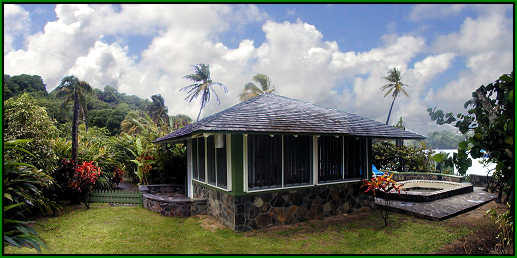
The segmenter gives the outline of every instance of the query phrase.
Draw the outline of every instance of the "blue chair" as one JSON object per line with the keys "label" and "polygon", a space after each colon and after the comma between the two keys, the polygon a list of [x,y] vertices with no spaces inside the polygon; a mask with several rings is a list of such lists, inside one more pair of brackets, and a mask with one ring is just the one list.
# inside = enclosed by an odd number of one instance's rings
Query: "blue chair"
{"label": "blue chair", "polygon": [[374,164],[372,164],[372,172],[373,172],[375,176],[380,176],[384,175],[384,172],[378,170]]}

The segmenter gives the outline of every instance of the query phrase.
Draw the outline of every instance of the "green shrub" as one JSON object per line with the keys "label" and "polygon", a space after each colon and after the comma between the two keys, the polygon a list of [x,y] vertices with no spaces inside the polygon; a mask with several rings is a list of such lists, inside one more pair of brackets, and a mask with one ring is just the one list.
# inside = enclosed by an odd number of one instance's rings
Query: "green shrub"
{"label": "green shrub", "polygon": [[[23,145],[24,148],[34,155],[23,155],[23,161],[43,170],[48,172],[53,170],[58,166],[59,158],[53,151],[51,147],[51,139],[55,138],[58,132],[54,123],[49,117],[46,111],[43,107],[37,105],[33,97],[26,93],[18,97],[8,99],[4,104],[4,141],[8,141],[18,139],[31,139],[30,144]],[[6,150],[7,153],[12,150]]]}
{"label": "green shrub", "polygon": [[373,145],[373,164],[379,169],[393,171],[429,171],[432,169],[431,150],[426,148],[425,142],[421,142],[414,146],[405,146],[405,145],[398,147],[394,144],[389,142],[378,142]]}

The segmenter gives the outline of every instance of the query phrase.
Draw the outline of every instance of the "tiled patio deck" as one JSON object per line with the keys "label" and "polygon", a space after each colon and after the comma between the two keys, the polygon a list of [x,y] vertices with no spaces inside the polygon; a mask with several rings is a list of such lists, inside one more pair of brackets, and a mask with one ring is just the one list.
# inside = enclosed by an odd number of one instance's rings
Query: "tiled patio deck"
{"label": "tiled patio deck", "polygon": [[[428,202],[413,202],[392,200],[390,204],[391,209],[395,211],[413,215],[419,217],[432,220],[443,220],[471,210],[495,199],[497,195],[484,191],[482,187],[474,187],[474,191],[470,193],[458,195],[446,198]],[[381,198],[376,198],[375,203],[382,206],[384,202]]]}

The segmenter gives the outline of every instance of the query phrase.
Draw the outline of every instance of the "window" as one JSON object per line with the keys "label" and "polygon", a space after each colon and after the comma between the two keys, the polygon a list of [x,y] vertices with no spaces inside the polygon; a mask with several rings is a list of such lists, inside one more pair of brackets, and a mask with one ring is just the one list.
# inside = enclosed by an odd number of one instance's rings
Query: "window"
{"label": "window", "polygon": [[205,180],[205,141],[204,137],[197,138],[198,140],[198,157],[197,162],[198,160],[198,166],[199,176],[198,178],[199,180],[204,182]]}
{"label": "window", "polygon": [[227,153],[226,144],[226,135],[222,135],[222,148],[216,148],[215,150],[217,169],[216,173],[217,179],[217,185],[218,187],[227,188],[227,158],[226,151]]}
{"label": "window", "polygon": [[360,178],[365,172],[366,167],[365,163],[365,159],[364,155],[366,154],[366,139],[350,136],[345,138],[345,147],[344,145],[345,153],[345,173],[344,178],[352,179],[355,178]]}
{"label": "window", "polygon": [[207,144],[206,154],[207,156],[207,180],[208,184],[215,185],[216,183],[216,173],[215,150],[214,137],[215,136],[211,135],[206,138]]}
{"label": "window", "polygon": [[312,136],[300,136],[296,137],[292,135],[283,136],[284,142],[284,186],[291,186],[308,184],[312,184],[312,151],[313,153],[312,144]]}
{"label": "window", "polygon": [[282,187],[282,136],[276,136],[272,137],[268,135],[249,135],[247,140],[248,150],[248,189],[253,190]]}
{"label": "window", "polygon": [[[227,180],[227,162],[226,135],[209,135],[211,136],[192,139],[192,151],[193,155],[192,159],[193,175],[193,179],[226,189],[228,185]],[[206,181],[205,178],[205,152],[206,154]],[[217,137],[220,137],[219,147],[218,145]],[[206,149],[205,146],[205,140],[206,142]]]}
{"label": "window", "polygon": [[343,148],[342,137],[328,136],[320,136],[318,139],[318,154],[319,159],[318,168],[318,182],[322,183],[327,182],[331,182],[341,180],[343,179]]}

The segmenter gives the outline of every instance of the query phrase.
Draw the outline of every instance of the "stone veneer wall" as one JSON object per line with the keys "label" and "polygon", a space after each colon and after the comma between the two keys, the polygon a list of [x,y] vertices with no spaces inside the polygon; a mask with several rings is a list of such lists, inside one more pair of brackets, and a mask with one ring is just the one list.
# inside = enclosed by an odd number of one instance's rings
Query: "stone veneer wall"
{"label": "stone veneer wall", "polygon": [[355,182],[299,188],[261,192],[250,193],[239,196],[232,196],[231,194],[194,182],[194,198],[208,198],[208,214],[212,215],[217,218],[225,225],[236,231],[245,231],[262,228],[274,225],[288,224],[351,212],[362,207],[371,205],[371,197],[363,193],[360,189],[362,182]]}
{"label": "stone veneer wall", "polygon": [[447,181],[460,183],[465,181],[465,177],[461,176],[449,175],[445,174],[429,173],[421,173],[399,172],[391,172],[391,171],[388,173],[393,174],[393,179],[396,181],[420,180],[430,180]]}
{"label": "stone veneer wall", "polygon": [[235,207],[234,196],[231,195],[219,189],[207,186],[207,185],[193,181],[193,197],[196,199],[207,199],[207,213],[217,218],[221,223],[230,228],[234,230],[235,220]]}

